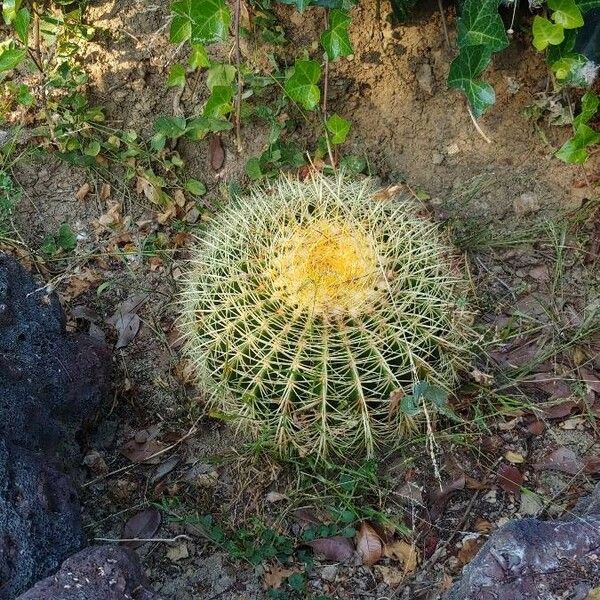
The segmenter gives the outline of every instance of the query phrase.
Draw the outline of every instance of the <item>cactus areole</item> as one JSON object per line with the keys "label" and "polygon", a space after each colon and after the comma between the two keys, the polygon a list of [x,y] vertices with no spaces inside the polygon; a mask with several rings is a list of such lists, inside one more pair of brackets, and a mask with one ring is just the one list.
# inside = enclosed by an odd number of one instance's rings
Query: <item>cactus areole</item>
{"label": "cactus areole", "polygon": [[209,413],[232,421],[283,454],[344,454],[350,450],[371,456],[379,444],[395,444],[440,408],[426,396],[414,394],[416,386],[430,385],[449,393],[459,372],[468,361],[472,335],[469,312],[465,308],[466,281],[460,259],[417,204],[402,198],[377,195],[372,180],[358,182],[315,175],[305,181],[283,178],[269,187],[259,188],[222,210],[196,245],[185,285],[182,322],[186,337],[186,353],[192,362],[200,388],[207,392]]}

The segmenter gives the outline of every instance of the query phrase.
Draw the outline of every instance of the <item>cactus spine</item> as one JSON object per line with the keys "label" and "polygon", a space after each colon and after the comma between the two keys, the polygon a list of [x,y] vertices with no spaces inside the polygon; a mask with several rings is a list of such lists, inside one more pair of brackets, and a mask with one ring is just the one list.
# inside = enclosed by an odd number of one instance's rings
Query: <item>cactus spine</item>
{"label": "cactus spine", "polygon": [[195,249],[184,291],[182,324],[186,337],[186,352],[194,365],[200,387],[208,392],[210,410],[234,419],[238,425],[274,445],[280,452],[321,455],[360,450],[371,456],[378,444],[394,442],[419,425],[419,411],[404,411],[399,399],[410,394],[415,383],[425,381],[450,390],[469,355],[471,340],[470,315],[462,308],[466,286],[459,261],[432,222],[419,215],[417,206],[403,198],[381,200],[373,197],[373,181],[355,182],[315,175],[305,182],[282,177],[269,188],[258,188],[219,214]]}

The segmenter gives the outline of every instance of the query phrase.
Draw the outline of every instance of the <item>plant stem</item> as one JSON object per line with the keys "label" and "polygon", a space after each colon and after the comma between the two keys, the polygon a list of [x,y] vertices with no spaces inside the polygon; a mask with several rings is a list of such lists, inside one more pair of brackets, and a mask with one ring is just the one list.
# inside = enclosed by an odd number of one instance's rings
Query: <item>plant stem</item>
{"label": "plant stem", "polygon": [[238,152],[242,152],[241,129],[241,109],[242,91],[241,60],[240,37],[240,22],[241,0],[236,0],[235,4],[234,23],[235,49],[237,80],[237,90],[235,102],[235,114],[236,144]]}

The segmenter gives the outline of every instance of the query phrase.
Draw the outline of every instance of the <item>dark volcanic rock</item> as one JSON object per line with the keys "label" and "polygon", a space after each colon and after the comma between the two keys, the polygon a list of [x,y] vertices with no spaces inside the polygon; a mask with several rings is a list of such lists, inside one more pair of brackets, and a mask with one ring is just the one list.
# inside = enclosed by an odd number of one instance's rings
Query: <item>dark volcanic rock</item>
{"label": "dark volcanic rock", "polygon": [[80,462],[80,450],[77,439],[83,425],[92,418],[109,389],[110,357],[107,349],[86,335],[65,335],[65,318],[56,295],[47,293],[22,267],[8,256],[0,254],[0,391],[0,438],[37,453],[64,466],[72,467]]}
{"label": "dark volcanic rock", "polygon": [[88,547],[65,561],[57,573],[37,583],[32,589],[19,596],[17,600],[157,600],[158,596],[146,587],[145,578],[136,555],[133,551],[123,547],[112,546]]}
{"label": "dark volcanic rock", "polygon": [[545,522],[534,519],[522,519],[511,522],[494,533],[473,560],[464,568],[462,579],[449,590],[443,600],[532,600],[585,599],[591,589],[600,585],[600,483],[591,497],[582,500],[567,520]]}
{"label": "dark volcanic rock", "polygon": [[24,269],[6,255],[0,255],[0,599],[12,599],[38,579],[52,573],[68,555],[80,549],[84,543],[76,493],[65,472],[81,463],[78,440],[87,421],[93,418],[103,398],[107,397],[109,386],[110,355],[106,349],[87,336],[65,334],[65,317],[55,294],[48,295]]}

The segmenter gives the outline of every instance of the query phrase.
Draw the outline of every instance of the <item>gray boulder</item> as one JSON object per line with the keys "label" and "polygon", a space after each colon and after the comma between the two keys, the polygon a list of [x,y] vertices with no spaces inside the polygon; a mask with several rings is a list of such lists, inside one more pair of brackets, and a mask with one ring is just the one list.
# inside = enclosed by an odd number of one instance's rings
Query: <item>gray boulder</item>
{"label": "gray boulder", "polygon": [[135,553],[127,548],[115,546],[99,546],[86,548],[65,561],[57,573],[39,582],[31,589],[17,598],[17,600],[159,600],[158,596],[146,587],[145,577]]}

